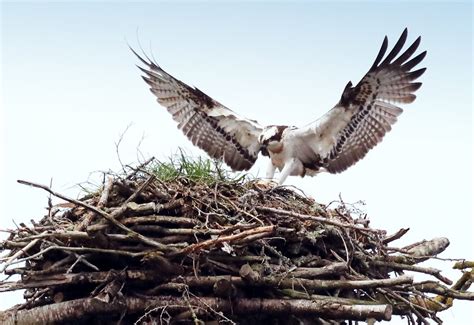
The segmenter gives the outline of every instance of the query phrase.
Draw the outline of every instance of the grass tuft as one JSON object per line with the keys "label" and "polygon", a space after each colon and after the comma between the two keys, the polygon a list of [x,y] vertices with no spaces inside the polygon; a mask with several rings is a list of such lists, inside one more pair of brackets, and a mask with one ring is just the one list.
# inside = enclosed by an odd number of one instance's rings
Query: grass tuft
{"label": "grass tuft", "polygon": [[149,167],[151,172],[159,179],[163,181],[171,181],[180,178],[185,178],[195,182],[200,182],[208,184],[219,182],[240,183],[248,179],[248,174],[233,173],[226,169],[221,161],[200,157],[192,157],[180,148],[178,153],[170,157],[167,162],[157,161]]}

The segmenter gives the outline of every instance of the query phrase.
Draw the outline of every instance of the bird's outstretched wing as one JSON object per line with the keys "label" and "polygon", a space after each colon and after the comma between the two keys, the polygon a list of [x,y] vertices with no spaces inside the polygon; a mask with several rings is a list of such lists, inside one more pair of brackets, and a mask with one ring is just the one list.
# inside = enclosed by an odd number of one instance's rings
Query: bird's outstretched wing
{"label": "bird's outstretched wing", "polygon": [[198,89],[191,87],[170,75],[154,62],[147,57],[143,58],[132,49],[132,51],[146,67],[144,68],[138,66],[141,71],[145,73],[144,80],[150,87],[151,92],[157,97],[157,101],[167,109],[178,124],[178,128],[197,146],[207,152],[213,158],[221,159],[234,170],[248,170],[254,163],[261,148],[257,138],[263,129],[257,122],[241,117],[231,110],[214,100]]}
{"label": "bird's outstretched wing", "polygon": [[407,39],[407,29],[405,29],[394,47],[384,59],[388,45],[388,39],[385,37],[376,59],[368,72],[354,88],[350,81],[344,90],[339,103],[319,120],[300,130],[299,134],[310,144],[311,149],[319,153],[315,162],[305,162],[309,167],[312,163],[318,167],[323,167],[331,173],[340,173],[364,157],[371,148],[381,141],[385,134],[391,130],[391,126],[397,121],[397,117],[402,113],[402,109],[391,103],[411,103],[416,99],[414,92],[419,89],[422,83],[414,81],[424,73],[426,68],[411,71],[425,58],[426,51],[412,58],[420,43],[420,36],[401,55],[400,53]]}

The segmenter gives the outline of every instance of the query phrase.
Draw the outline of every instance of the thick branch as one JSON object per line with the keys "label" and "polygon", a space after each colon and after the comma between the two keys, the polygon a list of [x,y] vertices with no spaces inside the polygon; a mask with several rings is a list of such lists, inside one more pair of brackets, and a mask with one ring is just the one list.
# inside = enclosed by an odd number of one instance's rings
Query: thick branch
{"label": "thick branch", "polygon": [[333,275],[341,274],[346,271],[347,271],[348,267],[345,262],[336,262],[323,267],[315,268],[304,268],[306,267],[297,268],[293,271],[288,274],[291,276],[297,278],[301,277],[302,278],[311,279],[327,275]]}
{"label": "thick branch", "polygon": [[[118,272],[84,272],[80,273],[69,273],[35,276],[30,279],[26,278],[23,280],[16,282],[0,282],[0,292],[12,291],[21,289],[36,288],[51,287],[78,284],[100,284],[114,276]],[[163,279],[156,271],[127,270],[124,274],[125,278],[133,281],[150,282],[157,282]]]}
{"label": "thick branch", "polygon": [[167,285],[171,285],[174,283],[184,283],[191,287],[212,287],[218,281],[222,279],[227,280],[238,286],[247,286],[251,285],[258,286],[269,286],[282,289],[302,287],[305,289],[326,290],[331,289],[363,289],[383,287],[389,287],[404,284],[410,284],[414,281],[412,276],[404,275],[399,277],[387,279],[365,280],[313,280],[298,278],[263,277],[253,282],[247,281],[238,276],[205,276],[197,278],[193,276],[180,277],[172,280],[168,283],[160,286],[162,289],[166,289]]}
{"label": "thick branch", "polygon": [[315,300],[296,299],[292,300],[280,299],[258,299],[260,298],[230,300],[210,297],[191,297],[185,300],[181,297],[169,296],[143,298],[127,297],[123,299],[117,299],[109,303],[105,303],[97,299],[89,298],[75,300],[39,307],[29,310],[25,310],[5,312],[0,314],[0,321],[5,325],[43,324],[57,322],[62,323],[82,319],[86,316],[91,316],[103,314],[118,315],[125,309],[130,313],[142,313],[149,309],[159,310],[161,306],[169,313],[174,314],[189,310],[189,305],[194,309],[203,309],[208,311],[212,309],[212,313],[218,312],[231,313],[237,315],[254,314],[285,315],[289,314],[322,317],[329,319],[343,319],[364,320],[371,318],[378,320],[390,320],[393,308],[389,305],[357,305],[343,304],[321,300]]}

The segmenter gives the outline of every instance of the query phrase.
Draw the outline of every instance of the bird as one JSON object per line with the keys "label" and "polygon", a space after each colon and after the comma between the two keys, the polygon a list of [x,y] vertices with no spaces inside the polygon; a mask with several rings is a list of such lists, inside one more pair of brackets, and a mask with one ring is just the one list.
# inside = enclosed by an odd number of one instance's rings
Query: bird
{"label": "bird", "polygon": [[234,171],[245,171],[252,167],[260,154],[270,158],[265,179],[273,180],[277,168],[280,173],[277,185],[283,185],[288,176],[313,176],[321,172],[340,173],[364,158],[369,151],[379,143],[396,122],[403,110],[395,104],[411,104],[416,98],[415,92],[421,87],[422,82],[414,82],[426,71],[426,67],[414,70],[426,56],[426,50],[414,56],[421,42],[421,35],[402,52],[407,39],[408,31],[406,27],[388,55],[388,39],[385,35],[379,51],[370,69],[354,87],[350,80],[345,87],[337,104],[325,114],[307,125],[300,127],[284,125],[261,125],[257,121],[244,117],[210,97],[196,87],[192,87],[174,77],[164,70],[144,53],[142,58],[131,46],[130,49],[144,66],[136,65],[143,73],[142,77],[160,104],[165,107],[186,137],[196,146],[204,150],[210,157],[222,160]]}

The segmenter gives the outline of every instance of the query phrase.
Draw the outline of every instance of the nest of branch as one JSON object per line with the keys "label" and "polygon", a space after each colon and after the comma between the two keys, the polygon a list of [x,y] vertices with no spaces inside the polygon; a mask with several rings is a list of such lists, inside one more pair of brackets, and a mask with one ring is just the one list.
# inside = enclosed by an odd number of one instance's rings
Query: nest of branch
{"label": "nest of branch", "polygon": [[[474,294],[466,291],[472,279],[472,272],[468,272],[454,285],[436,269],[416,265],[444,251],[450,241],[444,238],[438,238],[401,248],[392,247],[392,242],[404,235],[407,228],[389,236],[382,230],[369,228],[369,220],[341,201],[333,208],[326,207],[292,189],[284,187],[273,188],[256,181],[230,180],[219,177],[204,181],[181,175],[175,175],[165,181],[143,166],[124,175],[108,176],[100,190],[77,200],[66,197],[46,186],[23,181],[19,183],[41,188],[67,202],[49,206],[46,217],[30,226],[20,224],[1,245],[3,273],[20,279],[0,281],[0,292],[24,289],[25,302],[0,314],[1,324],[45,324],[49,323],[104,324],[346,324],[358,321],[390,320],[393,315],[402,315],[410,323],[427,323],[428,318],[441,322],[436,313],[449,307],[454,299],[474,299]],[[433,279],[417,283],[406,271],[428,274]],[[459,265],[463,268],[473,265]]]}

